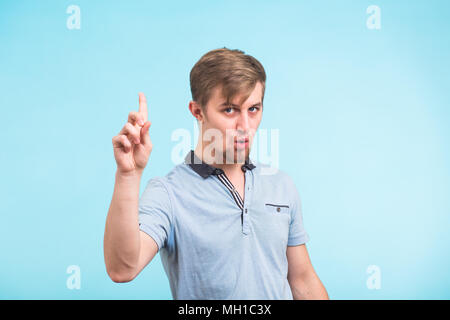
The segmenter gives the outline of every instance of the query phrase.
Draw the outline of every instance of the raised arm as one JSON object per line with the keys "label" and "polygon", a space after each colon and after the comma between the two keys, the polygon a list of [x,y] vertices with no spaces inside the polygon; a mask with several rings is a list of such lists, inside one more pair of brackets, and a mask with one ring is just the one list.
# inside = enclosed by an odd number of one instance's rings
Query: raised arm
{"label": "raised arm", "polygon": [[105,225],[104,242],[104,256],[107,274],[115,282],[127,282],[132,280],[151,260],[157,254],[157,246],[155,241],[145,233],[139,230],[138,214],[139,192],[140,183],[143,171],[147,163],[152,150],[152,143],[148,133],[151,123],[148,119],[147,102],[144,94],[139,93],[139,112],[133,111],[129,113],[128,120],[117,136],[112,139],[114,154],[117,165],[114,190]]}

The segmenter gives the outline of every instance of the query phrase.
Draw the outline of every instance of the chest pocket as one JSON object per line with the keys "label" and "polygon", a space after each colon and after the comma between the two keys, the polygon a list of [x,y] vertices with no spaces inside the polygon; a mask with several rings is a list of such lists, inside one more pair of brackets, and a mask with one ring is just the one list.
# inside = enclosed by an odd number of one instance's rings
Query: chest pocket
{"label": "chest pocket", "polygon": [[266,203],[265,206],[265,210],[270,214],[276,215],[285,214],[289,214],[289,206],[285,204],[278,204],[270,203]]}
{"label": "chest pocket", "polygon": [[287,201],[278,201],[271,201],[264,202],[258,217],[255,220],[254,229],[257,237],[261,240],[261,244],[266,252],[273,254],[273,261],[282,261],[285,256],[289,233],[289,227],[291,218],[290,215],[290,207]]}

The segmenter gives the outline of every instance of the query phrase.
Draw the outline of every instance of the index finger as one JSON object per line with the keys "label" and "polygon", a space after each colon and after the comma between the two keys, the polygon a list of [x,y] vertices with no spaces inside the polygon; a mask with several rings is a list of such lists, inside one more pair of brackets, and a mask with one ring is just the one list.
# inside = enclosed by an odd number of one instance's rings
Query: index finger
{"label": "index finger", "polygon": [[139,92],[139,113],[141,113],[143,115],[144,121],[147,121],[148,117],[147,101],[145,95],[141,92]]}

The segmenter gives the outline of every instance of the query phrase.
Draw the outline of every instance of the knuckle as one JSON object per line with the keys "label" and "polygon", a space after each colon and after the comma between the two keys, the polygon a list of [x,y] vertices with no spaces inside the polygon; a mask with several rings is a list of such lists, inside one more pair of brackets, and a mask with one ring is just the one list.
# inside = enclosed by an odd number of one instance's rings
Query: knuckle
{"label": "knuckle", "polygon": [[136,112],[135,111],[131,111],[129,114],[129,119],[135,119],[136,117]]}
{"label": "knuckle", "polygon": [[127,122],[124,127],[127,132],[131,132],[133,129],[134,127],[130,124],[132,123]]}

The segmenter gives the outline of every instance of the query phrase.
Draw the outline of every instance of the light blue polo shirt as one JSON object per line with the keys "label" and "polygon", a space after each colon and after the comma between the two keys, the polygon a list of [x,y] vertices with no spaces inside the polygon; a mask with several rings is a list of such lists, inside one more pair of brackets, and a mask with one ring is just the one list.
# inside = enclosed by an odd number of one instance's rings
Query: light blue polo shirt
{"label": "light blue polo shirt", "polygon": [[304,244],[310,239],[303,226],[300,198],[295,184],[287,174],[280,170],[275,173],[265,164],[247,159],[242,169],[245,173],[245,189],[243,201],[222,170],[204,163],[191,150],[186,156],[184,162],[177,165],[164,177],[155,177],[149,180],[139,201],[139,219],[140,229],[152,237],[157,243],[164,269],[168,277],[173,299],[294,299],[287,279],[288,266],[286,253],[287,247]]}

